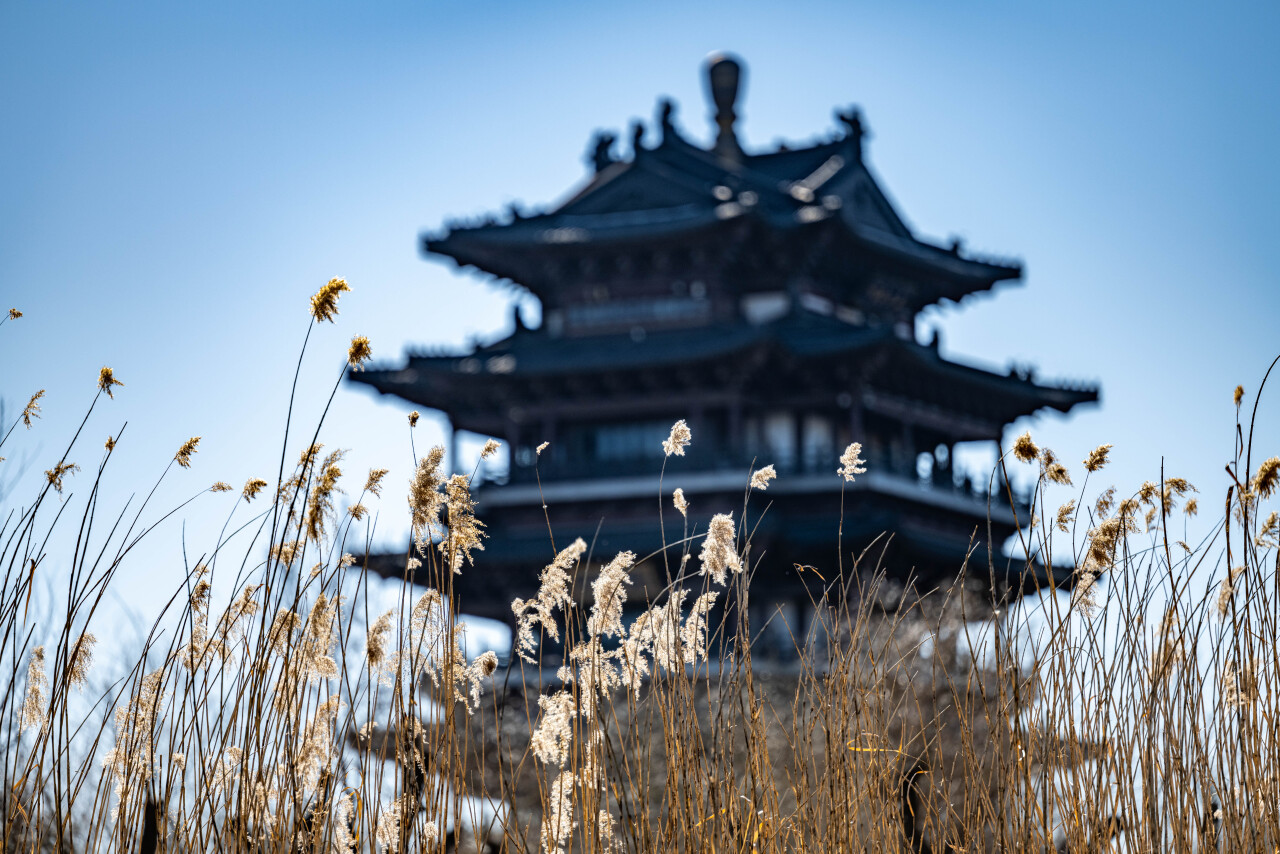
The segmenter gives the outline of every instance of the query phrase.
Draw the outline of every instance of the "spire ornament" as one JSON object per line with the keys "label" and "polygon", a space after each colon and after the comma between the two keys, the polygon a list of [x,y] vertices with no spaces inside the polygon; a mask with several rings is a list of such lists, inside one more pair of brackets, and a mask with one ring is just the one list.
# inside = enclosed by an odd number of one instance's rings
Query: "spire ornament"
{"label": "spire ornament", "polygon": [[706,70],[710,96],[716,111],[714,118],[718,131],[713,151],[724,160],[736,164],[741,162],[743,152],[736,135],[735,125],[737,118],[735,107],[742,78],[742,63],[728,53],[714,53],[707,59]]}

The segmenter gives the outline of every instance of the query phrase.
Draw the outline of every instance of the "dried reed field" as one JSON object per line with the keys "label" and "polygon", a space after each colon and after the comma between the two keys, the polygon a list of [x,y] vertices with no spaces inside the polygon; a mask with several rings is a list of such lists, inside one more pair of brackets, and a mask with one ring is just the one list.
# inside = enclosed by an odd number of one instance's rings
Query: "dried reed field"
{"label": "dried reed field", "polygon": [[[396,493],[381,468],[347,481],[342,452],[319,445],[320,424],[306,426],[311,441],[283,449],[275,476],[209,487],[224,500],[225,532],[250,532],[248,551],[225,554],[220,540],[188,569],[133,660],[108,666],[93,659],[109,589],[155,522],[97,505],[98,486],[112,476],[113,439],[92,450],[81,437],[93,411],[123,383],[104,367],[83,424],[31,496],[6,496],[0,531],[0,656],[8,675],[1,705],[4,852],[396,852],[467,851],[624,852],[1273,851],[1280,845],[1280,750],[1275,739],[1280,641],[1280,524],[1273,503],[1280,475],[1274,431],[1253,424],[1257,397],[1235,389],[1237,427],[1227,489],[1203,493],[1170,472],[1137,486],[1100,487],[1110,445],[1071,465],[1024,433],[997,462],[1035,474],[1032,517],[1020,520],[1026,553],[1078,568],[1071,595],[1048,595],[1038,618],[1007,595],[992,597],[990,581],[1007,567],[967,562],[947,590],[923,590],[878,564],[878,546],[841,554],[840,531],[832,531],[832,565],[804,568],[817,616],[795,640],[795,667],[753,665],[751,525],[776,474],[768,464],[743,476],[743,508],[698,528],[680,488],[677,459],[696,438],[680,420],[666,441],[662,502],[686,520],[658,554],[593,555],[583,532],[549,530],[557,554],[514,608],[511,655],[468,655],[453,579],[483,569],[485,534],[466,475],[444,475],[442,447],[418,454],[407,503],[412,539],[404,574],[425,566],[434,582],[430,590],[403,583],[396,608],[372,614],[359,554],[370,506],[395,507]],[[668,582],[637,619],[623,620],[634,570],[650,561]],[[0,455],[39,427],[41,390],[0,434]],[[346,281],[334,278],[311,299],[313,323],[334,321]],[[32,592],[50,584],[66,588],[67,613],[37,620]],[[1202,542],[1183,543],[1184,516],[1222,514]],[[855,442],[829,476],[853,482],[865,470]],[[191,466],[200,438],[180,446],[167,469]],[[356,369],[371,355],[367,338],[353,338],[347,360]],[[48,559],[50,542],[74,542],[69,563]],[[1059,507],[1046,498],[1049,484],[1076,496]],[[357,501],[339,513],[334,497],[343,487]],[[573,588],[589,587],[588,606],[579,608]]]}

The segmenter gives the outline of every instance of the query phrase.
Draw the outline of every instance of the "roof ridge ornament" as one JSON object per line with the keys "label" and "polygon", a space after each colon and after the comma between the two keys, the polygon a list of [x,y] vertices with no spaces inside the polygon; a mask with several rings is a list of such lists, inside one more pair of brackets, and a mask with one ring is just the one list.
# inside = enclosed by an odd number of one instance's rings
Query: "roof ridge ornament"
{"label": "roof ridge ornament", "polygon": [[616,135],[612,132],[600,130],[593,135],[591,145],[592,150],[590,157],[596,172],[600,172],[616,161],[612,151],[612,147],[616,141]]}
{"label": "roof ridge ornament", "polygon": [[837,119],[846,128],[844,138],[850,142],[855,153],[857,160],[861,161],[862,157],[863,139],[867,136],[868,132],[862,118],[861,110],[854,104],[844,111],[837,109],[835,115]]}
{"label": "roof ridge ornament", "polygon": [[716,52],[707,58],[706,69],[709,92],[715,111],[714,120],[718,129],[713,152],[723,160],[739,166],[744,154],[736,135],[735,125],[737,118],[735,108],[743,73],[742,63],[729,53]]}
{"label": "roof ridge ornament", "polygon": [[659,124],[661,132],[660,144],[676,141],[680,139],[679,133],[675,128],[672,120],[676,107],[674,101],[668,97],[664,97],[659,100]]}

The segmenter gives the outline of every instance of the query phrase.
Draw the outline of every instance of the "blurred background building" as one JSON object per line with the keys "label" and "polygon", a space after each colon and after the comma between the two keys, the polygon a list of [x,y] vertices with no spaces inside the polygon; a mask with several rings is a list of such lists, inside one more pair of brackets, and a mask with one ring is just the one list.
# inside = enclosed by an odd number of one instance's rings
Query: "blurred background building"
{"label": "blurred background building", "polygon": [[[512,335],[460,352],[414,351],[403,365],[353,373],[352,380],[446,414],[453,430],[502,439],[510,451],[506,466],[481,469],[475,494],[490,536],[483,555],[485,570],[455,579],[465,612],[509,621],[511,599],[527,594],[535,573],[554,556],[546,505],[550,505],[556,535],[588,538],[596,566],[623,549],[654,555],[669,546],[669,566],[680,567],[684,531],[703,533],[712,514],[730,512],[752,539],[754,624],[763,625],[778,612],[776,646],[785,649],[789,632],[802,637],[818,582],[797,568],[809,564],[828,574],[879,538],[872,557],[899,580],[944,585],[968,564],[975,578],[989,579],[989,557],[1002,578],[1009,564],[1001,545],[1030,519],[1030,508],[1008,485],[953,468],[957,444],[998,444],[1011,421],[1049,408],[1062,413],[1099,399],[1097,387],[1036,382],[1029,370],[995,371],[940,356],[938,334],[917,341],[917,318],[924,309],[1020,280],[1020,263],[972,256],[956,241],[941,246],[912,232],[879,185],[865,158],[866,131],[859,110],[837,111],[838,130],[814,144],[745,151],[734,126],[745,73],[739,60],[718,54],[705,67],[716,133],[709,149],[693,143],[678,130],[673,101],[660,101],[655,144],[646,148],[642,123],[632,128],[629,156],[618,156],[616,135],[600,132],[589,145],[590,178],[549,211],[529,215],[516,209],[422,237],[422,252],[481,272],[539,301],[541,323],[529,329],[517,306]],[[684,458],[663,458],[662,442],[677,419],[687,419],[694,439]],[[850,484],[837,474],[839,454],[850,442],[862,442],[867,471]],[[744,488],[753,469],[773,464],[779,477],[743,509]],[[374,569],[393,578],[405,573],[405,552],[373,558]],[[642,586],[654,594],[665,585],[660,558],[642,567]],[[669,498],[678,486],[690,502],[688,528]]]}

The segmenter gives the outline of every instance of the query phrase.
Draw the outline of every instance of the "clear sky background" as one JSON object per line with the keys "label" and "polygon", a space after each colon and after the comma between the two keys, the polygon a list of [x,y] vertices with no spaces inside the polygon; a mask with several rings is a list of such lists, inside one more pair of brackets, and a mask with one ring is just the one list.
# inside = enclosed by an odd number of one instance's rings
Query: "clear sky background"
{"label": "clear sky background", "polygon": [[[585,178],[590,133],[652,118],[659,95],[678,100],[677,124],[693,139],[710,139],[700,63],[711,50],[734,50],[749,65],[738,130],[749,148],[829,134],[833,108],[859,103],[872,134],[867,158],[906,220],[925,238],[963,237],[970,250],[1022,258],[1025,283],[930,314],[923,327],[941,326],[944,355],[1005,370],[1011,360],[1038,366],[1038,376],[1100,382],[1102,406],[1020,422],[1073,466],[1100,441],[1116,444],[1107,479],[1126,493],[1164,468],[1200,485],[1206,516],[1222,503],[1234,421],[1231,392],[1238,382],[1252,395],[1279,346],[1280,53],[1278,5],[969,3],[659,3],[99,4],[0,3],[0,308],[19,307],[27,316],[0,329],[0,394],[11,420],[35,389],[47,388],[43,420],[1,452],[6,506],[23,501],[78,425],[104,363],[127,384],[99,407],[71,459],[91,470],[107,436],[129,422],[107,480],[105,508],[144,493],[185,438],[204,436],[192,470],[172,472],[153,505],[165,509],[219,480],[274,479],[293,367],[307,325],[307,298],[332,275],[351,282],[336,325],[317,329],[303,373],[293,457],[314,425],[354,334],[370,335],[377,359],[399,362],[407,345],[456,346],[510,329],[513,293],[418,254],[418,234],[451,218],[555,201]],[[345,385],[338,390],[321,441],[347,449],[352,490],[370,466],[391,466],[376,541],[401,548],[408,532],[403,497],[411,464],[404,403]],[[158,532],[122,579],[125,601],[146,613],[180,584],[183,536],[193,556],[208,548],[237,495],[206,495]],[[1280,388],[1259,411],[1262,456],[1280,452]],[[438,423],[423,418],[418,446],[442,439]]]}

